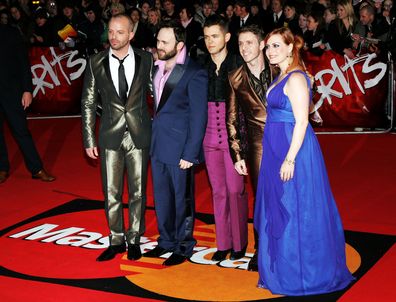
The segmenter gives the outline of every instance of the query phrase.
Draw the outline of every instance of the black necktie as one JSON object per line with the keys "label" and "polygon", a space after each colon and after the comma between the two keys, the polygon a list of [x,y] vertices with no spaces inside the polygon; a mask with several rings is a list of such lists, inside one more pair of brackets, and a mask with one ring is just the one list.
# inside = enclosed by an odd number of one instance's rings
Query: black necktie
{"label": "black necktie", "polygon": [[128,88],[128,84],[126,79],[125,72],[123,64],[124,60],[128,57],[129,54],[126,56],[121,60],[118,58],[113,54],[112,53],[112,57],[113,57],[119,61],[118,75],[119,93],[120,98],[124,101],[124,104],[126,102],[127,98]]}
{"label": "black necktie", "polygon": [[277,14],[275,14],[275,23],[278,23],[279,22],[279,18]]}
{"label": "black necktie", "polygon": [[244,27],[245,23],[244,19],[241,19],[241,28]]}

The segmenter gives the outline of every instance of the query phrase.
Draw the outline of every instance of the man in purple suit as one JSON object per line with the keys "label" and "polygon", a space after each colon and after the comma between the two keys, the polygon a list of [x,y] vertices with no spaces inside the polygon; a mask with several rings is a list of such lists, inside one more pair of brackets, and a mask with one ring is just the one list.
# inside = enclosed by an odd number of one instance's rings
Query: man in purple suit
{"label": "man in purple suit", "polygon": [[244,176],[237,174],[230,153],[226,123],[226,104],[229,95],[228,82],[228,73],[242,64],[242,59],[238,56],[227,51],[227,43],[230,39],[231,35],[228,30],[228,21],[223,17],[214,14],[206,20],[204,27],[204,37],[206,46],[210,55],[205,60],[204,65],[208,71],[209,80],[208,101],[208,122],[204,142],[205,159],[210,183],[212,188],[213,204],[215,220],[217,250],[212,257],[212,261],[223,261],[230,252],[230,259],[235,260],[244,257],[247,245],[248,233],[248,200],[244,184]]}

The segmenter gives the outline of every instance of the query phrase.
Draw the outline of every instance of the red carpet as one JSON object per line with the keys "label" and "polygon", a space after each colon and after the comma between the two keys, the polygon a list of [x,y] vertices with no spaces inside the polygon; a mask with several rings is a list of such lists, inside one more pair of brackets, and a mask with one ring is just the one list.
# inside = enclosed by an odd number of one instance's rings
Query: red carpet
{"label": "red carpet", "polygon": [[[227,280],[241,270],[191,264],[191,276],[184,271],[165,272],[157,263],[135,262],[132,267],[130,262],[121,258],[99,266],[94,260],[101,250],[94,250],[80,247],[64,246],[52,242],[44,243],[38,240],[24,240],[8,236],[38,225],[52,224],[64,229],[72,227],[80,228],[87,232],[107,233],[102,203],[83,200],[102,200],[99,167],[97,163],[87,161],[83,152],[79,118],[39,120],[30,121],[30,128],[47,170],[58,176],[54,183],[43,183],[32,179],[24,166],[22,157],[8,131],[6,131],[11,167],[11,176],[0,188],[0,199],[3,206],[0,216],[0,230],[6,230],[0,238],[3,247],[0,256],[3,275],[0,282],[0,301],[148,301],[142,298],[178,301],[189,298],[179,291],[172,292],[173,285],[162,281],[163,286],[153,288],[148,278],[166,279],[171,274],[186,282],[194,279],[194,287],[206,278],[209,285],[203,289],[211,296],[211,280],[220,280],[231,287],[222,286],[224,300],[232,301],[232,296],[227,299],[227,291],[232,292],[233,280]],[[342,295],[339,301],[391,301],[394,297],[396,254],[395,246],[387,250],[395,242],[396,228],[396,189],[395,185],[396,173],[396,136],[391,134],[370,135],[320,135],[319,138],[327,165],[331,183],[347,234],[347,242],[361,254],[363,264],[357,273],[363,276]],[[211,198],[205,170],[201,168],[197,175],[197,210],[200,214],[197,224],[196,234],[200,246],[214,247]],[[236,283],[240,288],[238,295],[246,300],[258,300],[250,295],[255,291],[256,274],[246,272],[246,277]],[[150,243],[156,237],[156,225],[152,209],[147,212],[147,236]],[[148,189],[149,203],[152,207],[152,190],[150,181]],[[338,299],[330,296],[315,301],[334,301]],[[262,290],[257,293],[264,299],[269,297]],[[153,294],[146,296],[142,289],[148,290]],[[22,222],[37,215],[36,220]],[[286,297],[276,301],[288,301]],[[196,299],[206,300],[198,295]],[[55,208],[44,216],[45,212]]]}

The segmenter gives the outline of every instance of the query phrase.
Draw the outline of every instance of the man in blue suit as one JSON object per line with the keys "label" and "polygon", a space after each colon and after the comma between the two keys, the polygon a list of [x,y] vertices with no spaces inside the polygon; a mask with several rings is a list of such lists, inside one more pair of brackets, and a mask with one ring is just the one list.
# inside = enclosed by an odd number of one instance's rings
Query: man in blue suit
{"label": "man in blue suit", "polygon": [[167,266],[180,264],[192,255],[196,241],[193,237],[194,218],[195,214],[193,166],[203,162],[202,142],[204,137],[207,120],[207,73],[187,55],[185,44],[186,38],[185,30],[176,21],[169,21],[160,28],[157,37],[157,51],[159,60],[155,63],[154,80],[155,113],[152,126],[151,155],[154,195],[159,234],[157,247],[145,254],[146,257],[159,257],[168,252],[173,253],[163,264]]}

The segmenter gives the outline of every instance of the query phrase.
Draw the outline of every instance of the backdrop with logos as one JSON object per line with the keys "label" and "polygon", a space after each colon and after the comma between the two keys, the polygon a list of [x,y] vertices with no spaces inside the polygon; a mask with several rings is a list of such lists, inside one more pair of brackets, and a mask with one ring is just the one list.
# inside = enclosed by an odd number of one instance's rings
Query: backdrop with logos
{"label": "backdrop with logos", "polygon": [[[389,122],[387,118],[386,111],[388,91],[393,88],[388,86],[388,67],[386,63],[379,61],[375,54],[363,54],[351,60],[332,51],[326,51],[321,57],[315,56],[304,53],[304,61],[308,70],[315,79],[315,90],[311,112],[311,119],[315,128],[346,130],[357,128],[385,128]],[[78,50],[62,49],[54,47],[45,48],[33,47],[30,51],[31,70],[34,88],[33,94],[34,101],[30,109],[30,114],[47,116],[72,115],[80,113],[80,101],[84,71],[88,62],[79,54]]]}
{"label": "backdrop with logos", "polygon": [[332,51],[325,51],[321,57],[305,54],[304,61],[308,70],[315,77],[316,91],[313,99],[314,105],[312,109],[312,120],[317,122],[313,124],[317,127],[344,129],[359,128],[385,128],[389,122],[387,118],[386,113],[388,90],[392,88],[388,86],[388,68],[387,64],[378,60],[375,54],[366,54],[358,56],[352,59],[340,55]]}

